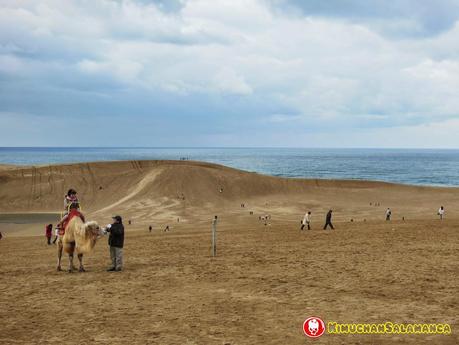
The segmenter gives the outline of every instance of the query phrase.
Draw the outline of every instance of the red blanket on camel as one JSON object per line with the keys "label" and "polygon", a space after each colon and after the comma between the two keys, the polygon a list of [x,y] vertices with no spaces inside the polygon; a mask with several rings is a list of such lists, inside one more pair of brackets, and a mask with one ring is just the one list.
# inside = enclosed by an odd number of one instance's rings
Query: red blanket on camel
{"label": "red blanket on camel", "polygon": [[85,222],[85,219],[82,213],[77,209],[71,209],[70,212],[67,217],[63,222],[59,230],[59,235],[62,236],[65,234],[65,230],[67,226],[71,220],[72,219],[77,216],[84,222]]}

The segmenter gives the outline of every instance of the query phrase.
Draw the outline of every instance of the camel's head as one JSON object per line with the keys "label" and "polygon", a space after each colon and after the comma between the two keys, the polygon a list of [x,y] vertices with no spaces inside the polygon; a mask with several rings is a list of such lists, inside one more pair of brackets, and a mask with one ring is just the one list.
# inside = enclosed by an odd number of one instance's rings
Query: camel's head
{"label": "camel's head", "polygon": [[98,223],[94,221],[90,221],[83,224],[79,229],[81,231],[76,231],[76,237],[75,235],[76,243],[76,249],[78,253],[88,253],[93,249],[95,245],[100,232],[100,229]]}
{"label": "camel's head", "polygon": [[88,236],[95,239],[96,238],[100,235],[100,228],[97,222],[95,221],[90,221],[86,223],[85,224],[85,232],[87,235]]}

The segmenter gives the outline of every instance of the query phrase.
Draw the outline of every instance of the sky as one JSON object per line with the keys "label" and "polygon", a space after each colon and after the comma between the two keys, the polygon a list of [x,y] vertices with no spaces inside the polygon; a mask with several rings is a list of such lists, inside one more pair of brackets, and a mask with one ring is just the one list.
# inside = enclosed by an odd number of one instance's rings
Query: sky
{"label": "sky", "polygon": [[0,146],[20,146],[287,147],[459,148],[459,0],[420,1],[416,0],[155,0],[120,1],[98,0],[0,0]]}

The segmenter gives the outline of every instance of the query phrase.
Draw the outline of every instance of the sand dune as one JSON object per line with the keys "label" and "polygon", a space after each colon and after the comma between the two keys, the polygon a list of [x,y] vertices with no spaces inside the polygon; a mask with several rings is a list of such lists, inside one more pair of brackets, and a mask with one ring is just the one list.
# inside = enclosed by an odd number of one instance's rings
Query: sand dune
{"label": "sand dune", "polygon": [[[3,169],[0,173],[0,229],[6,235],[0,242],[0,344],[127,344],[304,344],[310,342],[301,332],[302,322],[309,316],[322,316],[326,321],[347,322],[426,322],[449,323],[453,328],[453,335],[401,335],[323,336],[317,344],[457,344],[458,310],[457,286],[459,233],[459,190],[455,188],[436,188],[399,185],[379,182],[289,179],[266,176],[206,163],[173,161],[127,161]],[[109,263],[106,238],[99,240],[93,253],[85,257],[87,273],[70,275],[55,271],[56,249],[45,244],[42,213],[60,211],[64,194],[69,187],[77,188],[86,216],[105,224],[115,212],[134,222],[126,226],[125,269],[121,274],[104,272]],[[219,214],[217,258],[210,258],[210,221],[214,214]],[[322,231],[324,213],[330,207],[335,210],[335,231]],[[313,211],[312,231],[299,231],[299,222],[306,210]],[[446,207],[446,220],[439,221],[435,212],[441,204]],[[390,222],[384,221],[385,207],[392,207],[394,219]],[[273,217],[266,225],[257,218],[268,213]],[[167,224],[173,231],[166,233],[160,230]],[[146,229],[149,224],[154,225],[152,234]]]}
{"label": "sand dune", "polygon": [[[251,173],[208,163],[185,161],[123,161],[60,165],[9,169],[0,171],[0,213],[11,212],[61,212],[63,196],[69,187],[77,188],[84,213],[102,220],[117,212],[140,223],[159,222],[169,222],[178,217],[186,221],[207,219],[215,213],[231,216],[240,214],[240,203],[246,203],[245,212],[252,211],[257,214],[269,213],[280,219],[298,219],[308,209],[321,218],[328,208],[334,208],[336,220],[348,220],[379,219],[383,216],[385,207],[391,207],[396,218],[433,218],[439,205],[445,205],[448,210],[459,209],[459,189],[409,186],[379,182],[363,181],[288,179]],[[452,212],[448,212],[448,216],[457,216]],[[375,201],[379,203],[379,207],[374,206]]]}

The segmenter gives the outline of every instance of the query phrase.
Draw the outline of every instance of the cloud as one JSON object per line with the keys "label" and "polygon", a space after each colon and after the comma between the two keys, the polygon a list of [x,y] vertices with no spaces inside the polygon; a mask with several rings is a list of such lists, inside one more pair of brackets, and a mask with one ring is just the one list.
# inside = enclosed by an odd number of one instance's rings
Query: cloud
{"label": "cloud", "polygon": [[[446,0],[431,4],[408,0],[395,2],[335,1],[240,0],[226,1],[197,0],[179,1],[76,1],[4,1],[0,2],[0,114],[33,114],[44,119],[43,133],[54,133],[57,126],[49,118],[59,118],[59,124],[74,124],[75,118],[113,130],[150,131],[113,145],[216,145],[220,136],[222,145],[282,146],[302,134],[321,133],[313,144],[328,146],[341,140],[362,145],[373,140],[365,133],[377,131],[400,136],[399,145],[422,145],[399,128],[421,128],[454,120],[459,117],[459,101],[455,94],[459,86],[459,25],[457,3]],[[28,122],[3,121],[6,131],[15,132]],[[43,142],[42,136],[30,133],[30,144]],[[348,136],[339,137],[342,131],[360,136],[355,141]],[[173,141],[163,134],[172,131],[178,135]],[[10,140],[0,138],[0,145],[9,145]],[[92,145],[99,143],[94,135]],[[261,129],[264,135],[253,134]]]}
{"label": "cloud", "polygon": [[[349,133],[337,133],[333,135],[326,133],[317,133],[309,137],[312,141],[325,139],[331,142],[339,141],[345,142],[344,146],[338,147],[371,147],[376,148],[380,147],[391,148],[399,148],[403,147],[410,148],[457,148],[457,142],[455,139],[456,134],[459,130],[459,118],[439,122],[422,124],[411,126],[400,126],[385,128],[355,129],[350,139]],[[407,144],[406,138],[409,138],[409,143]],[[329,145],[331,148],[335,145]]]}
{"label": "cloud", "polygon": [[246,82],[242,76],[237,74],[235,71],[227,68],[224,68],[217,72],[214,81],[216,88],[222,92],[226,92],[243,95],[248,95],[252,93],[252,89]]}
{"label": "cloud", "polygon": [[270,122],[275,123],[295,122],[300,120],[303,118],[299,115],[295,115],[279,114],[272,114],[274,115],[270,115],[267,120]]}
{"label": "cloud", "polygon": [[381,33],[393,37],[420,37],[436,35],[449,30],[459,19],[459,3],[454,0],[439,0],[434,3],[426,1],[408,0],[389,1],[381,0],[329,0],[325,1],[317,0],[304,1],[300,0],[271,0],[270,3],[274,6],[291,12],[295,10],[305,16],[317,16],[335,19],[339,19],[364,25]]}

